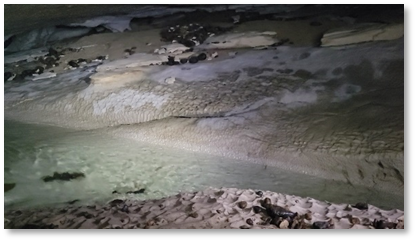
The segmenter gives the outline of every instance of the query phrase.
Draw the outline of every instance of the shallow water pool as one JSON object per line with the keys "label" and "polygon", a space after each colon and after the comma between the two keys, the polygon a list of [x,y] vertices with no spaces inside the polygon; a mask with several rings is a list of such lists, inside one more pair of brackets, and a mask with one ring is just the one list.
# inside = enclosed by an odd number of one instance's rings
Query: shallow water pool
{"label": "shallow water pool", "polygon": [[[77,204],[86,204],[107,201],[114,198],[151,199],[176,194],[181,191],[195,191],[210,187],[228,187],[261,189],[341,203],[368,202],[379,207],[387,209],[398,208],[403,210],[404,203],[403,198],[363,187],[349,185],[349,184],[290,172],[272,167],[219,157],[173,149],[109,136],[98,131],[75,131],[54,127],[5,121],[5,183],[17,183],[13,189],[5,193],[5,208],[25,208],[63,204],[78,199]],[[62,181],[44,182],[41,178],[56,172],[82,172],[86,177],[66,182]],[[126,194],[126,192],[139,190],[145,187],[145,192],[141,194]],[[114,190],[120,194],[113,194]]]}

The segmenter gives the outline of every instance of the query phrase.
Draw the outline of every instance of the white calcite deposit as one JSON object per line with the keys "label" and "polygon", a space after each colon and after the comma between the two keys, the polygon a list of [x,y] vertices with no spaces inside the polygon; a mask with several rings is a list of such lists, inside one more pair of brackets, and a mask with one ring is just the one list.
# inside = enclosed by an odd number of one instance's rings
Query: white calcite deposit
{"label": "white calcite deposit", "polygon": [[321,41],[321,46],[325,47],[349,45],[354,44],[366,42],[386,40],[392,40],[397,39],[403,37],[404,33],[404,24],[385,24],[365,23],[353,27],[331,30],[329,32],[325,33]]}
{"label": "white calcite deposit", "polygon": [[204,41],[204,43],[197,47],[204,49],[220,49],[241,48],[254,47],[265,46],[269,46],[279,41],[275,38],[276,33],[271,31],[263,32],[256,32],[252,32],[230,33],[210,37]]}

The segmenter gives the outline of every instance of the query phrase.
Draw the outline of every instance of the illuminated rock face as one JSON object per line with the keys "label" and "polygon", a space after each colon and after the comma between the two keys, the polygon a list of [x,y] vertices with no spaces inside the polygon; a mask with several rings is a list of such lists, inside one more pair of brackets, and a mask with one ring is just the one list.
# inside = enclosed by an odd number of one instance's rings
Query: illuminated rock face
{"label": "illuminated rock face", "polygon": [[[275,36],[272,31],[256,33],[249,31],[215,36],[195,48],[195,53],[204,52],[208,58],[204,62],[176,64],[172,66],[162,65],[175,52],[189,51],[184,46],[174,43],[161,43],[158,30],[142,33],[105,33],[85,37],[71,44],[71,48],[77,49],[61,59],[64,64],[74,59],[109,55],[109,59],[102,59],[103,64],[97,63],[66,72],[59,65],[57,77],[19,84],[7,83],[5,90],[5,119],[54,125],[78,129],[109,128],[108,132],[114,135],[195,151],[231,157],[263,164],[276,166],[304,173],[390,191],[397,194],[403,194],[404,177],[403,150],[404,146],[403,59],[404,46],[400,31],[404,25],[372,25],[358,31],[336,32],[324,36],[323,46],[332,46],[379,40],[391,41],[372,41],[346,49],[319,48],[291,46],[289,42],[282,46],[270,46],[283,36]],[[123,51],[135,46],[135,53],[125,56]],[[21,58],[13,55],[13,61]],[[34,57],[40,53],[27,54]],[[253,48],[267,46],[265,49]],[[159,51],[164,45],[165,51]]]}
{"label": "illuminated rock face", "polygon": [[321,41],[321,47],[341,46],[361,43],[366,42],[378,41],[387,40],[392,40],[397,39],[403,37],[404,33],[404,24],[363,24],[351,27],[342,29],[332,30],[324,34],[324,35]]}

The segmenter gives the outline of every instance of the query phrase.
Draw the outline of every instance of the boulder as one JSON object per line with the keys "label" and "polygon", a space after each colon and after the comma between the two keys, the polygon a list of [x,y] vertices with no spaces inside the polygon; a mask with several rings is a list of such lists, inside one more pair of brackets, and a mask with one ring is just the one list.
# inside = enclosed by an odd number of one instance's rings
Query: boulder
{"label": "boulder", "polygon": [[370,23],[354,25],[353,27],[338,29],[331,30],[324,34],[323,38],[321,40],[321,47],[341,46],[354,44],[366,42],[386,40],[392,40],[400,38],[404,35],[404,24],[390,24]]}

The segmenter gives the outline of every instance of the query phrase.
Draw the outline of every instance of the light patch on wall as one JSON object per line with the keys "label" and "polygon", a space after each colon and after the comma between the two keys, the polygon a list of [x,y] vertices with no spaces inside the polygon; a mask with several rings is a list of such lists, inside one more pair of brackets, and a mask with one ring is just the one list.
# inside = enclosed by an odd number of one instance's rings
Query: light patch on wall
{"label": "light patch on wall", "polygon": [[283,96],[280,100],[280,102],[285,104],[300,103],[315,103],[317,100],[318,96],[317,92],[318,90],[322,90],[325,88],[322,86],[318,86],[316,87],[304,88],[300,88],[293,92],[286,90]]}
{"label": "light patch on wall", "polygon": [[125,107],[129,107],[134,110],[138,110],[143,106],[148,103],[152,105],[156,108],[160,108],[169,98],[168,94],[164,96],[152,94],[154,93],[142,92],[131,89],[127,89],[121,91],[117,93],[113,93],[99,100],[93,102],[93,111],[94,115],[101,115],[106,113],[109,109],[113,109],[114,113],[121,113],[125,111]]}

